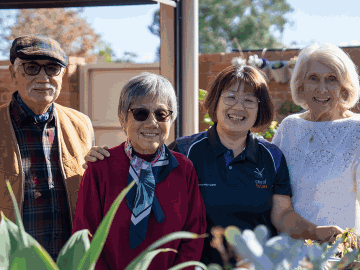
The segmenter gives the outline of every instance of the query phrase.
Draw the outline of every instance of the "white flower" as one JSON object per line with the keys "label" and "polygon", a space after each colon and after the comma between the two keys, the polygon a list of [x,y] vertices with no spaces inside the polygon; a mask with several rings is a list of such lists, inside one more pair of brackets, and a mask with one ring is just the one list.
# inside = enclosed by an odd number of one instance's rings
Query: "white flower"
{"label": "white flower", "polygon": [[244,59],[240,57],[236,57],[231,60],[232,65],[239,66],[247,65],[246,64],[246,59]]}

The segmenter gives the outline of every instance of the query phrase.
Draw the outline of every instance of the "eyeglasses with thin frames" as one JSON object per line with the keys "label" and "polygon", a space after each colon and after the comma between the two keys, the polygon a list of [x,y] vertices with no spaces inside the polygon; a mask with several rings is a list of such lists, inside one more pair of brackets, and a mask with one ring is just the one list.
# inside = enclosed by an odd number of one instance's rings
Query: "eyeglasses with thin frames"
{"label": "eyeglasses with thin frames", "polygon": [[[150,114],[150,110],[149,110],[146,108],[134,108],[128,110],[131,111],[135,120],[138,121],[142,122],[147,120]],[[153,111],[156,121],[161,122],[165,122],[169,121],[171,114],[172,116],[173,111],[164,109],[158,109]]]}
{"label": "eyeglasses with thin frames", "polygon": [[233,106],[239,102],[242,102],[243,106],[249,109],[255,109],[260,101],[254,96],[240,96],[233,92],[226,92],[221,95],[225,104],[229,106]]}
{"label": "eyeglasses with thin frames", "polygon": [[51,77],[57,76],[60,74],[61,70],[61,65],[53,63],[42,65],[39,64],[35,62],[27,62],[25,63],[21,63],[21,64],[23,67],[25,73],[30,76],[35,76],[39,74],[41,70],[41,68],[44,68],[46,74]]}

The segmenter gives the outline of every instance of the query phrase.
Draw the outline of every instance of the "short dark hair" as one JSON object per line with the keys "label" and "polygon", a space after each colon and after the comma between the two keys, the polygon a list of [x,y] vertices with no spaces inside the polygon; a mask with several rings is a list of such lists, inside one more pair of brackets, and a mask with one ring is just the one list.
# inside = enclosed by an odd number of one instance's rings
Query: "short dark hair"
{"label": "short dark hair", "polygon": [[266,127],[271,124],[274,114],[274,108],[269,94],[269,90],[265,75],[263,72],[252,66],[247,65],[243,66],[233,66],[228,67],[219,73],[212,83],[205,101],[205,107],[207,110],[212,121],[215,123],[217,122],[216,110],[217,110],[219,100],[223,91],[225,91],[235,84],[238,83],[244,83],[249,86],[254,90],[254,94],[259,100],[259,107],[257,117],[253,127]]}

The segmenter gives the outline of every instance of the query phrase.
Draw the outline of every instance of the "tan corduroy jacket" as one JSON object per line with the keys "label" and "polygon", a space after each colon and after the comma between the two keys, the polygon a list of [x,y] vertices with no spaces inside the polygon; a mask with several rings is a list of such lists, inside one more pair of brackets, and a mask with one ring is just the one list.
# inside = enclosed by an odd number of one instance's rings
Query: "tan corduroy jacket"
{"label": "tan corduroy jacket", "polygon": [[[55,104],[56,112],[56,125],[59,150],[59,157],[60,166],[66,188],[72,222],[75,211],[78,191],[84,170],[82,166],[86,154],[92,146],[93,134],[93,129],[89,118],[85,115],[75,110]],[[5,181],[9,180],[13,190],[21,213],[24,197],[24,175],[21,164],[21,158],[19,148],[10,117],[10,103],[0,106],[0,209],[8,219],[15,222],[15,213],[12,201]]]}

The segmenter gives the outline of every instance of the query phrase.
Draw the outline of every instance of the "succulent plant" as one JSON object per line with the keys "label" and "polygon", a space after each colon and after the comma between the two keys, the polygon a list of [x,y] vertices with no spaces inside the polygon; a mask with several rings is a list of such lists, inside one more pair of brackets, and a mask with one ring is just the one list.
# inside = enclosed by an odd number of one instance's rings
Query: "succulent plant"
{"label": "succulent plant", "polygon": [[[337,246],[341,243],[341,239],[337,240],[329,249],[327,242],[321,245],[317,243],[310,246],[304,244],[304,240],[296,240],[284,234],[273,237],[269,239],[269,232],[265,225],[259,225],[253,230],[245,230],[242,232],[236,227],[232,226],[228,227],[224,230],[224,237],[231,246],[233,251],[237,254],[235,256],[242,259],[236,263],[236,270],[244,269],[265,270],[276,270],[311,269],[315,270],[332,269],[342,269],[356,258],[357,251],[347,253],[343,259],[334,265],[329,264],[329,260],[333,255],[337,253]],[[219,265],[212,265],[208,269],[218,270],[222,269]],[[248,266],[243,267],[245,261]]]}

